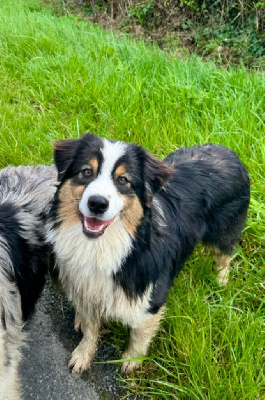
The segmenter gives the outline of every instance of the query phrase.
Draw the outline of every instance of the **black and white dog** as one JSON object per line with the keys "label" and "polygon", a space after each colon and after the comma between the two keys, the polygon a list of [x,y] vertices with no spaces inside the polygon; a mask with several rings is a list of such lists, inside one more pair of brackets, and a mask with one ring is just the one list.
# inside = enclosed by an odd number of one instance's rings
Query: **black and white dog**
{"label": "black and white dog", "polygon": [[22,329],[24,323],[28,318],[43,287],[48,263],[48,252],[45,244],[45,227],[52,200],[56,189],[57,175],[55,168],[42,166],[36,167],[8,167],[0,170],[0,317],[0,400],[16,400],[20,399],[19,381],[17,371],[20,358],[20,350],[24,336]]}
{"label": "black and white dog", "polygon": [[[234,152],[224,147],[210,144],[177,150],[161,161],[153,157],[144,149],[136,145],[102,139],[91,134],[86,134],[80,139],[61,140],[55,146],[55,162],[60,183],[51,212],[48,240],[53,244],[59,271],[59,278],[76,311],[75,328],[83,331],[83,339],[73,352],[69,365],[74,372],[82,372],[90,366],[95,353],[101,319],[112,319],[121,321],[131,327],[130,345],[123,355],[124,358],[134,358],[147,353],[149,343],[157,331],[169,290],[177,273],[200,241],[215,249],[216,260],[215,269],[219,271],[218,280],[226,284],[230,258],[245,222],[250,196],[250,187],[248,173]],[[131,360],[123,363],[122,371],[127,375],[140,366],[140,362]]]}

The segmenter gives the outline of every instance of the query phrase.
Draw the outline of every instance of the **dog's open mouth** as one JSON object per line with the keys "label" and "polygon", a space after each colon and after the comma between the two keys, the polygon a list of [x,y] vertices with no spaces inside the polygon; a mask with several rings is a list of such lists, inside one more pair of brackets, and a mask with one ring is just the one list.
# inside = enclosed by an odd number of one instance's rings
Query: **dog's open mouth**
{"label": "dog's open mouth", "polygon": [[106,221],[104,221],[94,217],[87,217],[83,215],[82,214],[81,218],[83,226],[83,230],[84,234],[90,238],[97,238],[103,234],[105,230],[114,220],[114,218],[110,220]]}

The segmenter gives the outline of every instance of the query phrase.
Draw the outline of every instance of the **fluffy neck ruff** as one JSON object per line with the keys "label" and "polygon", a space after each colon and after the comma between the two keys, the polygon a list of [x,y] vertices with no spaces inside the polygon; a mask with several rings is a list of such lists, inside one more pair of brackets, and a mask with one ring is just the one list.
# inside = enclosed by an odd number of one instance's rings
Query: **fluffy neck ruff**
{"label": "fluffy neck ruff", "polygon": [[64,268],[72,270],[82,269],[82,277],[88,277],[94,273],[98,273],[109,276],[116,273],[121,267],[123,262],[129,254],[132,248],[132,238],[125,228],[121,220],[118,217],[106,230],[102,236],[96,239],[89,239],[83,234],[81,221],[73,224],[68,224],[67,221],[61,223],[58,227],[51,230],[48,234],[48,240],[53,243],[56,256],[60,266],[61,274]]}

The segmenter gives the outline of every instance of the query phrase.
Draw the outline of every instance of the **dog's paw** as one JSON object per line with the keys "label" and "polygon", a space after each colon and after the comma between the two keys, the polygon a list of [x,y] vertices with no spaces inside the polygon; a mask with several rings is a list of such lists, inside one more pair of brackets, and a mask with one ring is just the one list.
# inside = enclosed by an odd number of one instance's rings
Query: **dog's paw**
{"label": "dog's paw", "polygon": [[219,285],[223,286],[227,286],[227,285],[229,281],[229,271],[226,269],[222,269],[224,270],[220,270],[217,276],[217,280],[219,284]]}
{"label": "dog's paw", "polygon": [[217,280],[220,286],[227,286],[229,282],[229,281],[228,277],[218,277]]}
{"label": "dog's paw", "polygon": [[68,364],[69,368],[71,368],[73,374],[74,373],[81,373],[86,370],[91,366],[92,359],[87,352],[82,351],[79,347],[79,346],[73,351],[72,356]]}
{"label": "dog's paw", "polygon": [[124,362],[122,366],[121,371],[124,376],[129,376],[133,374],[136,370],[140,368],[142,363],[139,361],[126,361],[128,362]]}
{"label": "dog's paw", "polygon": [[[128,376],[132,375],[135,371],[141,367],[142,361],[135,361],[131,360],[133,361],[125,361],[122,366],[121,371],[124,376]],[[126,351],[125,351],[122,356],[123,359],[127,359],[136,357],[134,354],[134,356],[129,353]]]}

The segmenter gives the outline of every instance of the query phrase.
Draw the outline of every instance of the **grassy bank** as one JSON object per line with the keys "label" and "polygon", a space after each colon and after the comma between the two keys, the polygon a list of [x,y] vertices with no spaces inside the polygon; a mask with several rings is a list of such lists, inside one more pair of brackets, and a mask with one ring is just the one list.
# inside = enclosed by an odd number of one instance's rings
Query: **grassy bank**
{"label": "grassy bank", "polygon": [[[13,2],[2,0],[0,4],[0,165],[52,163],[52,141],[59,138],[76,137],[86,130],[111,138],[136,142],[146,147],[156,156],[162,157],[178,147],[210,142],[223,144],[236,151],[250,172],[252,184],[252,195],[248,223],[243,236],[242,246],[238,248],[232,263],[229,286],[220,289],[211,273],[211,261],[199,247],[179,277],[171,291],[165,318],[157,337],[151,346],[150,359],[136,377],[129,381],[128,393],[138,393],[153,399],[265,399],[264,348],[265,339],[264,258],[265,207],[264,203],[265,163],[264,123],[265,119],[265,77],[256,72],[248,72],[244,69],[218,69],[212,64],[204,64],[196,56],[184,61],[169,57],[157,48],[130,41],[72,17],[56,18],[50,10],[41,8],[35,0]],[[113,339],[122,350],[124,336],[117,329]]]}

